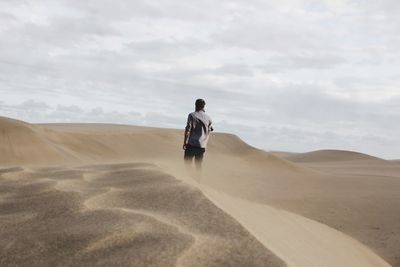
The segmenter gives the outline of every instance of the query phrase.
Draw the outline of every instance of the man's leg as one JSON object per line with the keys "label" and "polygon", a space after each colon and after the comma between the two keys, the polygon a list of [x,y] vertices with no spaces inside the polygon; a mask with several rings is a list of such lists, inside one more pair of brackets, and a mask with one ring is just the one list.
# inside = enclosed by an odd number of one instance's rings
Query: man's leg
{"label": "man's leg", "polygon": [[195,154],[193,148],[193,147],[188,145],[185,150],[184,155],[184,161],[187,166],[191,164],[194,156],[195,156]]}
{"label": "man's leg", "polygon": [[205,150],[204,148],[198,148],[195,155],[195,162],[196,168],[199,172],[200,171],[202,167],[202,163]]}

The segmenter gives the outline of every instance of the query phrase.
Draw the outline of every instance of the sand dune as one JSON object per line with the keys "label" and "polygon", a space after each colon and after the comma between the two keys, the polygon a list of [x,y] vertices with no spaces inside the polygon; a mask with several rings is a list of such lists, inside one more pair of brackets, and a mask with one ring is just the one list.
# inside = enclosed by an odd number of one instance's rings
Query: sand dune
{"label": "sand dune", "polygon": [[321,171],[329,173],[345,175],[377,176],[400,177],[400,166],[394,161],[386,160],[357,152],[337,150],[325,150],[321,151],[317,151],[305,153],[301,153],[294,155],[287,155],[282,158],[294,162],[303,167]]}
{"label": "sand dune", "polygon": [[0,117],[0,130],[1,134],[0,149],[0,162],[5,165],[9,164],[44,163],[44,164],[49,163],[62,162],[65,158],[63,154],[45,138],[42,132],[42,128],[20,121]]}
{"label": "sand dune", "polygon": [[348,161],[371,160],[380,160],[382,159],[365,154],[357,152],[352,151],[336,150],[318,150],[320,151],[315,151],[304,153],[298,153],[291,155],[284,155],[284,158],[294,162],[322,162],[343,161]]}
{"label": "sand dune", "polygon": [[[353,152],[337,151],[322,151],[304,154],[273,154],[251,147],[234,135],[217,133],[212,135],[201,175],[185,169],[182,163],[182,130],[162,129],[124,125],[90,124],[49,124],[33,125],[2,117],[0,127],[5,133],[1,142],[0,201],[2,208],[0,227],[4,247],[1,258],[6,265],[33,262],[37,265],[52,265],[57,261],[71,265],[75,263],[109,265],[111,261],[125,265],[129,262],[138,266],[279,266],[285,263],[292,266],[387,266],[385,260],[393,266],[400,266],[400,201],[398,194],[400,187],[400,164]],[[27,249],[28,244],[43,244],[32,250]],[[308,244],[302,253],[296,252],[303,244]],[[38,220],[44,220],[46,227],[40,226]],[[320,233],[318,239],[313,232]]]}

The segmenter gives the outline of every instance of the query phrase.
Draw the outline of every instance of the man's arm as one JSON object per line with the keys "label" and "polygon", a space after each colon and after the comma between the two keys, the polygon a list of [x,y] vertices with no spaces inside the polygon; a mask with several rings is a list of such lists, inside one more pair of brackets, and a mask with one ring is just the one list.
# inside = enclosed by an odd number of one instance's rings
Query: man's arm
{"label": "man's arm", "polygon": [[183,149],[186,150],[186,146],[188,141],[188,139],[190,135],[190,131],[189,131],[185,129],[184,138]]}
{"label": "man's arm", "polygon": [[185,151],[187,143],[189,138],[192,127],[192,118],[190,114],[189,115],[187,120],[187,124],[185,128],[184,139],[183,148]]}

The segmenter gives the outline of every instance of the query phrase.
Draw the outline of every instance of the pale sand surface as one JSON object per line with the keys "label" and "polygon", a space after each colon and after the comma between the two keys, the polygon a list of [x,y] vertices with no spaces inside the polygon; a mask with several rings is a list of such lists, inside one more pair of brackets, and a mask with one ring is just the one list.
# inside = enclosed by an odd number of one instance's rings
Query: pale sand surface
{"label": "pale sand surface", "polygon": [[[341,155],[346,159],[333,164],[322,160],[296,162],[250,147],[235,136],[226,134],[213,134],[207,153],[202,174],[188,173],[182,165],[182,130],[99,124],[65,124],[31,125],[6,119],[0,119],[2,133],[0,145],[0,161],[3,166],[23,166],[22,171],[17,168],[1,175],[1,185],[5,184],[0,203],[21,208],[25,194],[24,183],[38,178],[45,188],[75,195],[77,204],[72,210],[81,212],[79,207],[86,211],[111,212],[123,221],[117,228],[102,226],[103,216],[93,220],[100,227],[107,228],[101,237],[91,223],[82,221],[82,229],[75,222],[73,230],[88,235],[83,243],[69,241],[68,235],[48,235],[49,248],[32,252],[26,256],[43,260],[45,253],[55,250],[54,254],[64,258],[64,245],[72,244],[71,250],[67,250],[65,258],[71,261],[78,259],[92,261],[98,256],[107,263],[108,255],[115,260],[122,260],[135,254],[138,246],[129,247],[131,238],[124,228],[135,229],[136,219],[126,219],[136,215],[156,219],[157,226],[151,228],[164,233],[162,227],[158,230],[158,225],[175,225],[177,248],[167,251],[170,266],[183,261],[180,256],[191,241],[184,241],[188,234],[195,240],[204,240],[194,220],[189,224],[191,216],[198,219],[200,213],[194,212],[178,201],[172,210],[164,198],[174,202],[177,191],[170,192],[163,182],[151,180],[155,175],[142,176],[137,171],[144,167],[129,167],[125,182],[111,180],[118,165],[105,165],[104,162],[148,162],[160,166],[151,170],[165,175],[188,190],[186,200],[199,198],[208,202],[202,192],[226,213],[217,208],[210,202],[203,214],[210,223],[226,218],[226,222],[243,235],[220,234],[226,239],[219,245],[224,248],[235,239],[237,244],[233,251],[244,251],[237,261],[248,261],[244,266],[256,258],[263,259],[258,263],[277,267],[282,263],[269,250],[291,266],[386,266],[384,260],[395,266],[400,266],[400,199],[398,194],[400,187],[398,167],[387,168],[388,161],[368,157],[354,160],[354,155]],[[55,173],[49,173],[42,177],[36,166],[41,165],[54,165],[68,173],[83,171],[82,178],[57,180]],[[41,227],[28,228],[19,227],[36,241],[45,236]],[[35,212],[7,217],[8,222],[34,220]],[[50,211],[48,219],[69,222],[40,201],[36,206]],[[353,164],[362,160],[375,161],[370,171]],[[152,186],[136,190],[136,176],[146,184],[148,179],[154,182]],[[12,193],[6,188],[10,178],[15,183],[13,188],[22,194]],[[197,262],[192,257],[194,253],[184,253],[187,262]],[[229,250],[215,257],[231,258]],[[24,243],[25,238],[21,238],[6,244]],[[202,246],[192,244],[193,251],[202,251]],[[62,199],[55,203],[68,206],[69,202]],[[333,155],[326,155],[329,159],[337,157],[338,152],[330,151]],[[160,262],[159,252],[154,254],[154,262]],[[41,189],[33,195],[38,196],[48,191]],[[262,243],[264,247],[250,236],[249,232]],[[83,163],[90,165],[99,165],[79,168]],[[242,224],[246,230],[234,221],[232,217]],[[105,175],[102,179],[92,172]],[[7,253],[7,258],[14,254],[12,250]],[[1,226],[2,231],[13,228]],[[174,231],[166,230],[166,237]],[[81,256],[82,250],[90,256]],[[209,217],[214,211],[217,215]]]}

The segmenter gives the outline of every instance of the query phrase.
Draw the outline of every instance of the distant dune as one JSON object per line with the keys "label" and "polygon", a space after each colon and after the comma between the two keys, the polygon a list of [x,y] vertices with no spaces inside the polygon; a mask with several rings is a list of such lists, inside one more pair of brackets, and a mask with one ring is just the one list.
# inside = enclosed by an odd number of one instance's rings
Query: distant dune
{"label": "distant dune", "polygon": [[373,175],[377,176],[398,177],[400,172],[400,167],[396,164],[396,161],[383,159],[369,155],[353,151],[333,150],[321,150],[305,153],[299,153],[291,155],[284,155],[283,158],[292,162],[296,163],[300,166],[311,169],[333,174],[348,175],[365,175],[369,176]]}
{"label": "distant dune", "polygon": [[400,266],[400,197],[400,164],[355,152],[326,150],[300,154],[266,152],[250,146],[234,135],[221,133],[212,134],[201,175],[185,168],[182,162],[182,130],[105,124],[33,124],[0,117],[1,140],[0,145],[0,243],[3,248],[0,253],[0,266],[33,265],[40,266],[71,265],[194,266],[387,266]]}
{"label": "distant dune", "polygon": [[290,155],[284,155],[285,159],[295,162],[317,162],[338,161],[346,161],[369,160],[382,160],[379,158],[375,157],[365,154],[357,152],[352,151],[336,150],[318,150],[320,151],[315,151],[304,153],[298,153]]}

